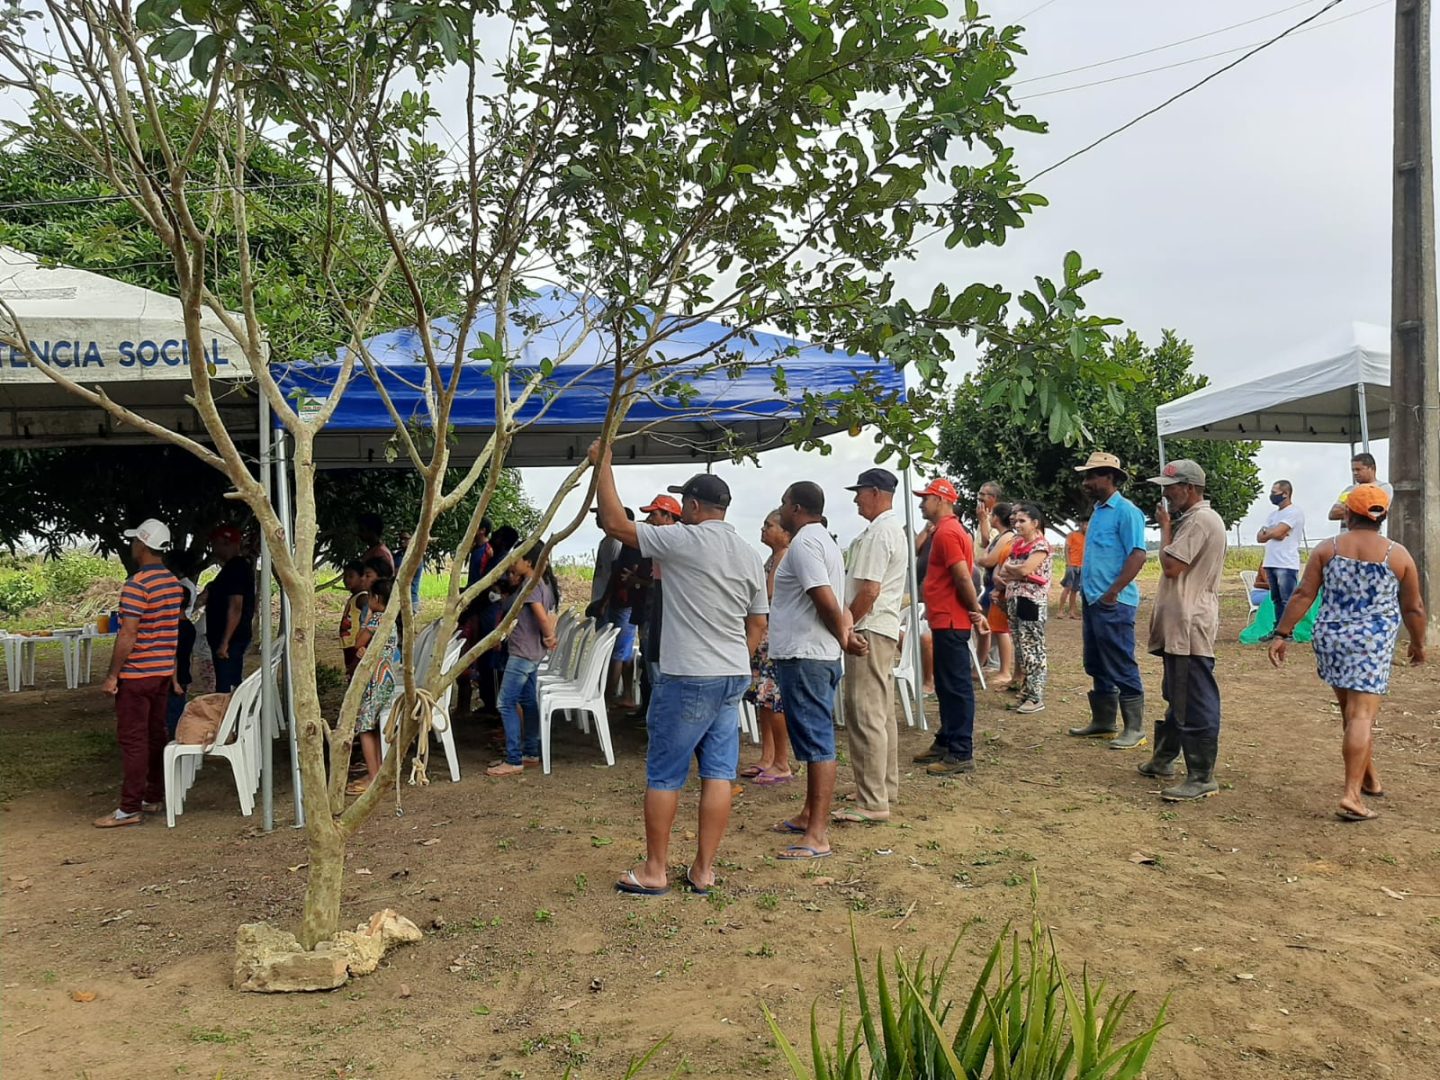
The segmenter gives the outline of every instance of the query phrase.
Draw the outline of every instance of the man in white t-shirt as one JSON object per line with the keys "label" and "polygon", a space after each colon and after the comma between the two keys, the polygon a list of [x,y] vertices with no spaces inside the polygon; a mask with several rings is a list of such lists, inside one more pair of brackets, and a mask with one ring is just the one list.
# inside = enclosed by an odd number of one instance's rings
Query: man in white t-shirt
{"label": "man in white t-shirt", "polygon": [[1328,514],[1328,520],[1340,522],[1339,529],[1342,533],[1348,531],[1348,510],[1345,504],[1348,494],[1357,486],[1371,484],[1379,487],[1393,500],[1393,486],[1378,480],[1376,459],[1369,452],[1362,452],[1354,455],[1351,462],[1353,483],[1342,490],[1337,497]]}
{"label": "man in white t-shirt", "polygon": [[663,625],[656,682],[652,689],[647,718],[648,737],[644,810],[647,851],[645,863],[626,872],[616,884],[618,892],[655,897],[668,892],[668,850],[681,791],[687,782],[691,760],[697,761],[701,783],[697,853],[687,872],[687,883],[696,894],[706,895],[715,882],[715,859],[728,822],[739,755],[739,704],[751,681],[750,659],[764,637],[768,606],[764,569],[759,554],[724,519],[732,496],[721,478],[700,473],[672,491],[680,494],[681,523],[662,527],[629,521],[616,489],[609,448],[595,442],[588,457],[597,470],[598,521],[608,536],[652,559],[663,575]]}
{"label": "man in white t-shirt", "polygon": [[[852,617],[843,604],[845,571],[840,549],[824,524],[824,493],[818,485],[804,480],[787,487],[780,506],[781,524],[793,537],[785,557],[776,571],[769,632],[769,657],[774,661],[785,710],[786,726],[796,758],[806,764],[807,798],[802,813],[775,826],[776,831],[795,835],[795,841],[777,855],[783,861],[811,861],[829,856],[828,825],[837,772],[834,718],[835,695],[841,679],[843,647],[851,645]],[[855,647],[863,652],[863,638]]]}
{"label": "man in white t-shirt", "polygon": [[1300,568],[1300,548],[1304,533],[1305,519],[1303,511],[1293,503],[1293,485],[1287,480],[1281,480],[1272,485],[1270,501],[1276,508],[1268,517],[1265,525],[1257,532],[1257,541],[1266,546],[1262,563],[1269,585],[1277,626],[1297,585]]}
{"label": "man in white t-shirt", "polygon": [[842,689],[852,770],[856,787],[855,806],[834,811],[832,820],[865,823],[887,820],[899,793],[898,732],[894,709],[893,676],[897,656],[909,541],[892,503],[899,479],[883,467],[864,470],[850,490],[860,515],[870,524],[852,543],[847,554],[846,602],[854,624],[852,644],[848,645]]}

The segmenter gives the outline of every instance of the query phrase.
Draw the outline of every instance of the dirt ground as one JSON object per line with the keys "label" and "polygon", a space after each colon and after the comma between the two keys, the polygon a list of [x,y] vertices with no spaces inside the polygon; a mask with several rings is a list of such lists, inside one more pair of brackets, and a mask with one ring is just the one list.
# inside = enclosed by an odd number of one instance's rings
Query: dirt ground
{"label": "dirt ground", "polygon": [[[154,820],[139,828],[100,833],[88,822],[115,805],[118,771],[107,701],[94,688],[67,693],[53,664],[41,690],[0,696],[0,746],[7,772],[46,782],[2,805],[3,905],[0,909],[5,1077],[542,1077],[620,1077],[629,1059],[669,1036],[646,1076],[784,1076],[760,1007],[767,1002],[793,1040],[805,1039],[813,1001],[830,1033],[841,1004],[854,1016],[849,933],[852,919],[863,951],[943,949],[964,929],[955,992],[966,993],[982,956],[1007,920],[1027,920],[1031,871],[1067,967],[1137,991],[1132,1031],[1170,995],[1170,1019],[1145,1074],[1152,1078],[1241,1077],[1436,1078],[1440,1073],[1440,684],[1436,668],[1397,671],[1378,737],[1377,764],[1388,789],[1377,822],[1346,826],[1332,816],[1340,779],[1338,715],[1302,646],[1283,675],[1271,671],[1261,649],[1226,645],[1218,663],[1225,704],[1220,797],[1169,808],[1133,769],[1138,757],[1064,735],[1085,709],[1078,622],[1052,620],[1049,709],[1028,719],[1005,713],[997,694],[980,694],[976,774],[952,782],[907,775],[901,812],[890,825],[835,830],[835,858],[809,867],[774,862],[781,838],[766,829],[798,806],[800,786],[748,790],[737,801],[717,896],[617,897],[611,883],[642,852],[643,731],[619,724],[616,768],[604,769],[597,745],[571,727],[558,732],[555,772],[494,782],[481,774],[491,755],[488,724],[460,724],[463,781],[404,791],[404,815],[377,814],[350,849],[344,921],[391,905],[428,930],[424,942],[394,952],[378,972],[334,993],[275,997],[235,994],[227,985],[235,925],[258,919],[295,923],[304,883],[302,835],[289,827],[287,789],[276,794],[284,824],[268,836],[237,813],[233,785],[221,767],[204,770],[174,831]],[[672,873],[683,873],[696,806],[693,788],[682,803]],[[1237,591],[1228,598],[1223,636],[1233,643],[1245,609]],[[913,730],[902,736],[907,761],[929,738]],[[1158,708],[1158,661],[1141,662]],[[46,758],[52,735],[69,756]]]}

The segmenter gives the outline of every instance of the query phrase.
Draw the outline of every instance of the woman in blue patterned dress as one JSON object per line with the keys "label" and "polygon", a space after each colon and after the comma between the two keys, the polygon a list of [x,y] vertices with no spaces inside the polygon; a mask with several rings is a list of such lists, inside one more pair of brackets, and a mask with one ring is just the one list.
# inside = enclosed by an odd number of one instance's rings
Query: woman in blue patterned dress
{"label": "woman in blue patterned dress", "polygon": [[1426,618],[1416,565],[1405,547],[1386,539],[1379,530],[1388,513],[1389,497],[1378,485],[1358,485],[1346,498],[1348,530],[1313,552],[1306,565],[1304,575],[1277,626],[1269,657],[1277,668],[1283,664],[1292,630],[1305,616],[1323,583],[1323,602],[1315,622],[1313,642],[1319,676],[1332,687],[1342,710],[1344,736],[1345,790],[1336,815],[1347,821],[1366,821],[1379,816],[1365,804],[1365,796],[1379,797],[1385,794],[1373,764],[1373,727],[1382,698],[1387,691],[1397,638],[1402,621],[1409,634],[1408,656],[1412,664],[1423,663]]}

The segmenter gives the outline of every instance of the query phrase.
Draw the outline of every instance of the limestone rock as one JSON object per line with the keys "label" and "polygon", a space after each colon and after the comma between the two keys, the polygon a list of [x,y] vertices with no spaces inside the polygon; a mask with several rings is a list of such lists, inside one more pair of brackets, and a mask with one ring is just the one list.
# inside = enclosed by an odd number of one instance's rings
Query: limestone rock
{"label": "limestone rock", "polygon": [[366,932],[373,933],[378,929],[387,949],[397,944],[420,942],[423,936],[421,931],[415,923],[391,909],[386,908],[372,916]]}
{"label": "limestone rock", "polygon": [[244,924],[237,930],[233,985],[239,991],[275,993],[334,989],[345,984],[348,978],[347,958],[342,954],[330,952],[306,952],[293,935],[264,923]]}
{"label": "limestone rock", "polygon": [[378,933],[370,934],[361,929],[356,931],[338,931],[332,940],[318,945],[316,951],[342,957],[351,975],[367,975],[376,970],[386,950],[385,939]]}

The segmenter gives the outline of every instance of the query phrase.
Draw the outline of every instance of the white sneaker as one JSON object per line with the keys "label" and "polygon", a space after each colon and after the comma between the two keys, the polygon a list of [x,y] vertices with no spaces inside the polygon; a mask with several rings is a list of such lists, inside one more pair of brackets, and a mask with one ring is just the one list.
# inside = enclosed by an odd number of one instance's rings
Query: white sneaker
{"label": "white sneaker", "polygon": [[1016,710],[1017,713],[1029,715],[1044,711],[1045,705],[1039,701],[1027,701],[1018,706]]}

